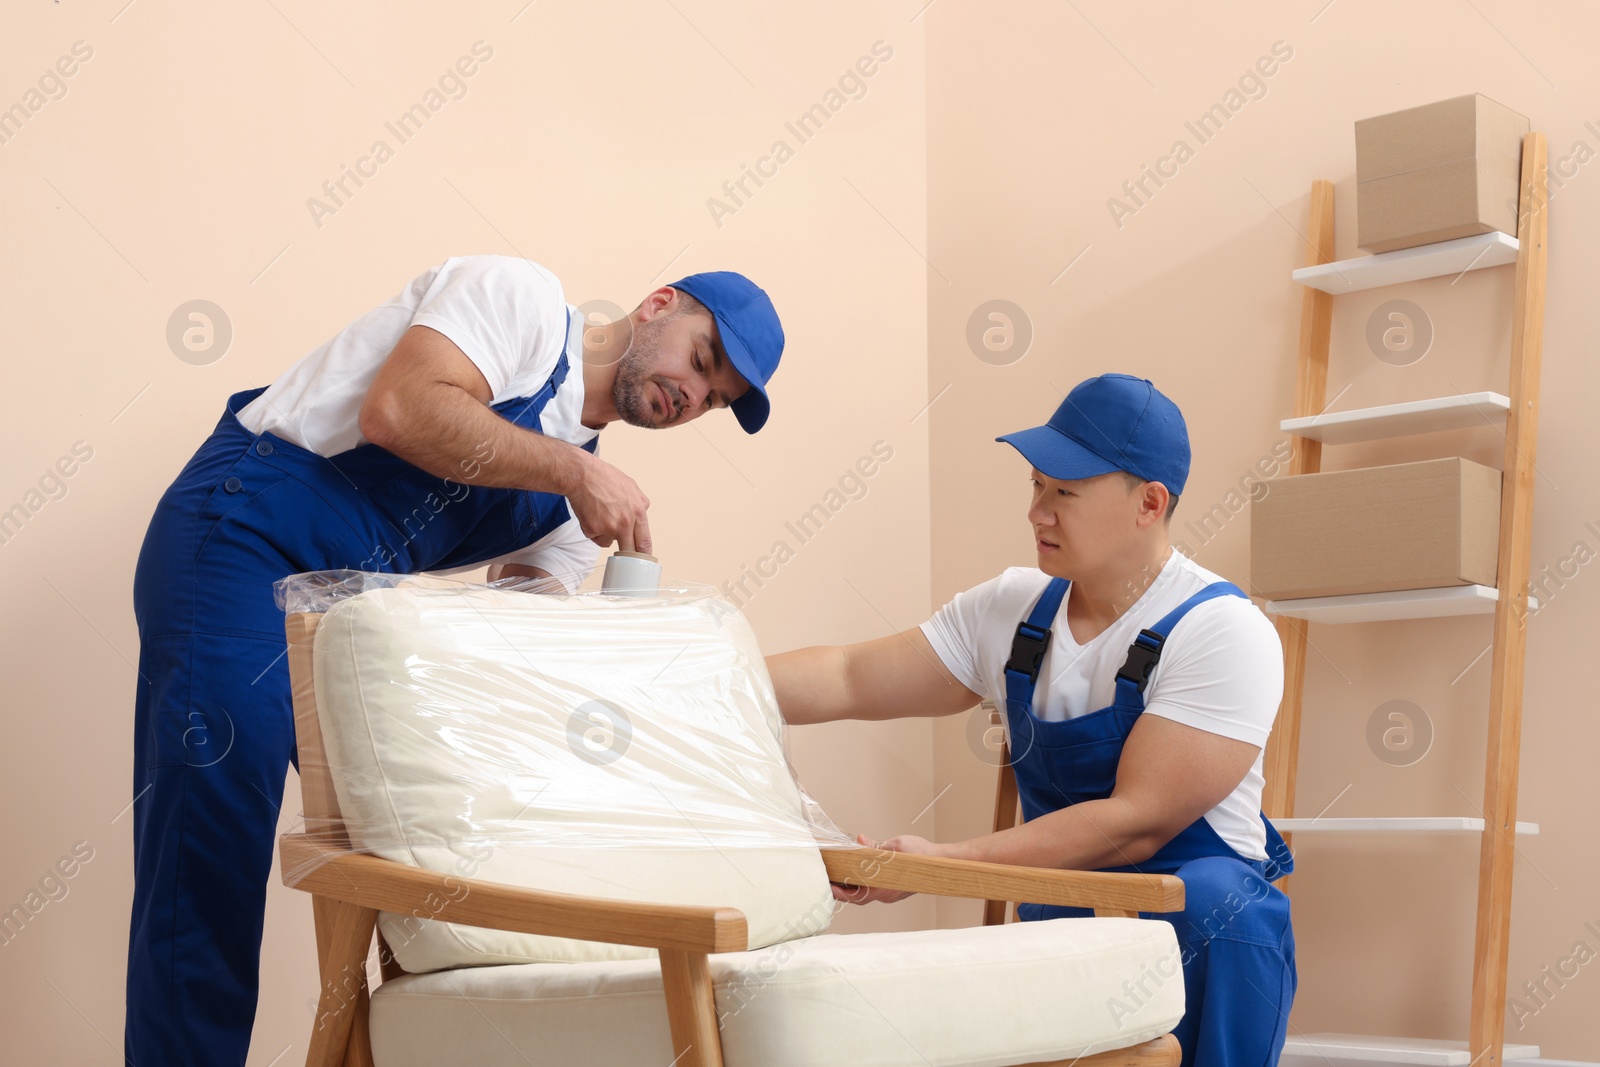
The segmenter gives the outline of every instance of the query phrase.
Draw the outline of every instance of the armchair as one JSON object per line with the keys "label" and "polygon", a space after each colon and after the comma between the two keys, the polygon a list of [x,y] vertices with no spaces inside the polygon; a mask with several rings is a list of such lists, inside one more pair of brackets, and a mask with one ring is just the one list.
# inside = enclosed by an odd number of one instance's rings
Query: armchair
{"label": "armchair", "polygon": [[[762,770],[785,762],[761,654],[742,616],[708,595],[665,595],[659,603],[594,596],[555,597],[456,583],[371,590],[298,611],[291,597],[286,623],[306,830],[281,837],[283,881],[312,895],[322,987],[306,1063],[318,1067],[405,1067],[434,1063],[674,1065],[938,1064],[944,1067],[1177,1065],[1180,1051],[1170,1032],[1185,1008],[1173,927],[1136,913],[1180,911],[1184,885],[1175,877],[1016,868],[859,848],[819,832],[791,778]],[[999,901],[1023,900],[1095,908],[1096,918],[903,933],[821,934],[832,912],[828,881]],[[563,699],[603,691],[634,712],[628,753],[600,764],[573,747]],[[706,839],[702,848],[639,847],[664,832],[636,802],[644,779]],[[716,820],[746,789],[780,844],[772,847]],[[467,869],[443,861],[465,853],[445,828],[498,826],[493,855]],[[470,783],[461,779],[510,744],[518,755]],[[683,761],[705,761],[716,769],[672,786]],[[602,839],[634,818],[646,820],[635,839]],[[545,793],[581,781],[584,805]],[[376,936],[382,982],[370,983],[366,965]],[[662,640],[681,646],[674,665],[660,666]],[[690,719],[720,700],[711,729]],[[596,643],[607,647],[605,662],[585,659]],[[522,780],[531,759],[543,784]]]}

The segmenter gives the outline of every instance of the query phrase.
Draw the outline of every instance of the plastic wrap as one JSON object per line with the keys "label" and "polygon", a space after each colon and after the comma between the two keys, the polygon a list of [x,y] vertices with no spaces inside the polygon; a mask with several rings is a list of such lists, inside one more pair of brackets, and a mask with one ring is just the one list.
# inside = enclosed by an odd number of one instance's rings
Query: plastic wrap
{"label": "plastic wrap", "polygon": [[[824,929],[833,909],[818,848],[855,846],[802,790],[787,759],[779,710],[758,644],[744,616],[707,586],[666,583],[652,595],[565,591],[573,576],[474,583],[433,576],[333,571],[293,575],[275,584],[278,602],[289,617],[297,720],[307,835],[331,844],[431,870],[540,889],[616,899],[731,906],[746,911],[752,948]],[[382,916],[380,926],[404,968],[414,971],[471,964],[643,956],[650,950],[462,928],[417,916]],[[316,783],[331,783],[332,800],[320,799]]]}

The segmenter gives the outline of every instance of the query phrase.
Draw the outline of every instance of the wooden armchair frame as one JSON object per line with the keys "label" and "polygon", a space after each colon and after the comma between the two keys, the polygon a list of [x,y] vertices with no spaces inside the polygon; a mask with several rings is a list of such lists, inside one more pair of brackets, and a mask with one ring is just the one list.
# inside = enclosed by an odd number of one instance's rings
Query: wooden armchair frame
{"label": "wooden armchair frame", "polygon": [[[287,833],[279,839],[283,883],[312,894],[321,990],[306,1060],[307,1067],[373,1067],[368,1018],[370,1003],[366,969],[380,910],[471,926],[656,948],[659,954],[676,1067],[720,1067],[723,1063],[708,955],[747,949],[745,916],[734,908],[612,901],[536,890],[428,871],[354,851],[349,845],[322,743],[313,680],[312,644],[321,615],[292,612],[285,623],[307,833]],[[1183,909],[1185,887],[1178,877],[1025,868],[858,848],[820,850],[830,880],[847,884],[989,900],[989,908],[1018,900],[1095,909],[1095,915],[1133,916],[1140,912],[1171,912]],[[1135,1047],[1025,1067],[1176,1067],[1181,1057],[1176,1038],[1168,1034]],[[378,932],[382,977],[386,981],[404,974]]]}

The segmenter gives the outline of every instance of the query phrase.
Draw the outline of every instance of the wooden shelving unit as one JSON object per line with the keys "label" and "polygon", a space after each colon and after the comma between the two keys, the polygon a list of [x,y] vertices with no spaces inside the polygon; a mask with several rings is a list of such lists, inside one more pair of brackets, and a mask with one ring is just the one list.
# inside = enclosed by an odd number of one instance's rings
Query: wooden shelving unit
{"label": "wooden shelving unit", "polygon": [[1499,231],[1460,239],[1335,262],[1320,262],[1292,272],[1293,280],[1312,288],[1335,295],[1429,278],[1456,275],[1469,271],[1516,263],[1519,252],[1519,240]]}
{"label": "wooden shelving unit", "polygon": [[[1309,598],[1266,602],[1265,609],[1268,614],[1326,623],[1350,623],[1403,620],[1492,613],[1499,599],[1499,589],[1478,584],[1402,591]],[[1530,595],[1527,607],[1530,613],[1538,609],[1539,601]]]}
{"label": "wooden shelving unit", "polygon": [[1510,398],[1493,391],[1468,394],[1361,409],[1323,413],[1309,417],[1281,420],[1280,430],[1327,444],[1341,444],[1451,430],[1502,425],[1509,410]]}
{"label": "wooden shelving unit", "polygon": [[[1452,817],[1372,817],[1330,818],[1274,818],[1273,823],[1282,833],[1301,832],[1428,833],[1441,834],[1482,833],[1485,823],[1482,818]],[[1518,835],[1538,835],[1539,824],[1519,821],[1516,825]]]}
{"label": "wooden shelving unit", "polygon": [[[1309,213],[1310,262],[1292,276],[1307,287],[1302,296],[1296,417],[1282,424],[1299,438],[1289,475],[1319,472],[1324,445],[1491,424],[1502,429],[1505,437],[1496,588],[1469,586],[1270,603],[1285,650],[1285,696],[1266,754],[1264,811],[1285,834],[1316,832],[1477,833],[1480,852],[1469,1032],[1466,1042],[1335,1034],[1291,1035],[1284,1051],[1284,1063],[1413,1063],[1489,1067],[1538,1055],[1537,1047],[1504,1043],[1506,984],[1513,862],[1517,835],[1537,833],[1536,825],[1516,821],[1526,630],[1522,622],[1538,603],[1528,596],[1532,503],[1547,258],[1546,136],[1535,130],[1522,141],[1519,235],[1490,234],[1333,263],[1333,183],[1321,179],[1313,183]],[[1296,770],[1307,658],[1307,627],[1313,622],[1357,623],[1477,613],[1493,615],[1488,741],[1480,818],[1360,819],[1294,819]],[[1515,263],[1510,381],[1506,393],[1475,393],[1340,413],[1325,413],[1333,295]]]}
{"label": "wooden shelving unit", "polygon": [[[1438,1067],[1468,1067],[1474,1063],[1467,1042],[1459,1041],[1407,1038],[1389,1038],[1375,1039],[1360,1035],[1328,1033],[1291,1038],[1287,1043],[1282,1061],[1283,1067],[1324,1067],[1329,1063],[1410,1064]],[[1539,1057],[1538,1045],[1504,1044],[1501,1059],[1514,1062]]]}

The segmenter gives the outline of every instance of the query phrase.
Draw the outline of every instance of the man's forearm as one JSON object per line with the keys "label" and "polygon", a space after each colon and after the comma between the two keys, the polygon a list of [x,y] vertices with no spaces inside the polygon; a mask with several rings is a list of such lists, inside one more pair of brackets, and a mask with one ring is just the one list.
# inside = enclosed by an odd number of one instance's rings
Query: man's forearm
{"label": "man's forearm", "polygon": [[437,383],[405,399],[403,418],[367,420],[364,412],[362,429],[369,439],[411,464],[438,477],[465,484],[523,489],[567,495],[577,490],[593,457],[587,452],[567,442],[519,427],[453,384]]}
{"label": "man's forearm", "polygon": [[950,855],[960,858],[1024,866],[1078,870],[1094,870],[1140,863],[1149,858],[1164,842],[1154,841],[1147,824],[1132,805],[1115,797],[1071,805],[1012,828],[947,846]]}

